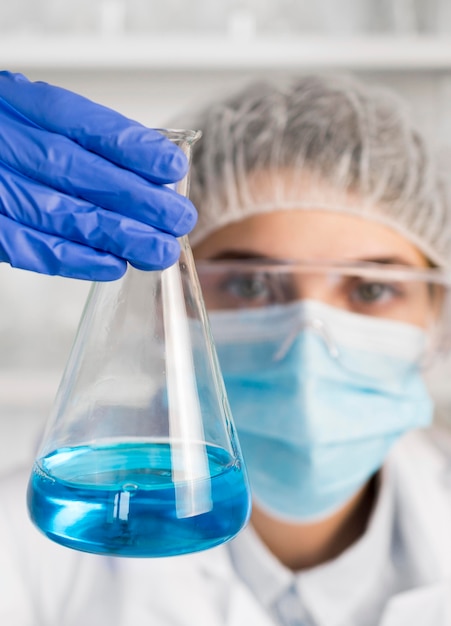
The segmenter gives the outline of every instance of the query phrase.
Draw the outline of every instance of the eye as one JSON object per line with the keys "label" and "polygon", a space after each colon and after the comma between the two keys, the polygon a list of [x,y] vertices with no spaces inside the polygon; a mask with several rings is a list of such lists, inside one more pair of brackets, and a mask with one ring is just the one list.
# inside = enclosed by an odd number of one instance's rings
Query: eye
{"label": "eye", "polygon": [[237,299],[246,301],[248,303],[259,303],[267,302],[272,300],[272,291],[268,279],[263,275],[250,274],[248,275],[236,275],[227,277],[221,285],[222,290]]}
{"label": "eye", "polygon": [[383,304],[387,303],[401,295],[398,288],[393,284],[383,282],[356,280],[352,286],[350,293],[351,300],[355,303],[360,305]]}

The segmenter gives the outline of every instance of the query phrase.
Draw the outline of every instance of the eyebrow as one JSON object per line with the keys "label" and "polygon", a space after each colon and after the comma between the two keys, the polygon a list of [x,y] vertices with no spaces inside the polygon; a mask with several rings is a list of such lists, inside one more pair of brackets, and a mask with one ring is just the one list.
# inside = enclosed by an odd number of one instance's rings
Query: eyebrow
{"label": "eyebrow", "polygon": [[371,257],[359,258],[357,262],[372,263],[380,264],[385,265],[393,265],[411,267],[417,267],[416,265],[402,256],[392,255],[393,256],[381,257]]}
{"label": "eyebrow", "polygon": [[[225,249],[206,259],[212,261],[243,260],[249,260],[249,259],[262,261],[277,262],[286,261],[287,259],[276,258],[268,255],[247,250],[229,250]],[[417,267],[414,264],[402,256],[396,255],[388,255],[390,256],[372,257],[366,257],[354,259],[344,260],[345,263],[372,263],[384,265],[391,265],[411,267]],[[324,262],[337,261],[333,259],[326,259]]]}
{"label": "eyebrow", "polygon": [[275,261],[274,257],[267,255],[259,253],[255,253],[248,250],[224,250],[208,258],[208,260],[216,260],[220,261],[225,260],[235,260],[252,259],[269,261],[271,260]]}

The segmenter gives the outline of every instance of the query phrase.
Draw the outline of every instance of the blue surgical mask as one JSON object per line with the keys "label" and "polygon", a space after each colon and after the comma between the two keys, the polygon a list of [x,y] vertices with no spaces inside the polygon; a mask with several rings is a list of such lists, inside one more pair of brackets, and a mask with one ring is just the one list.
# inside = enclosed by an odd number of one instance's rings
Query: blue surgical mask
{"label": "blue surgical mask", "polygon": [[425,332],[416,326],[349,313],[312,300],[262,309],[210,312],[210,321],[230,403],[248,471],[255,503],[274,517],[289,521],[306,522],[326,517],[340,508],[378,471],[393,444],[407,431],[428,425],[432,417],[432,403],[421,376],[418,361],[425,342]]}

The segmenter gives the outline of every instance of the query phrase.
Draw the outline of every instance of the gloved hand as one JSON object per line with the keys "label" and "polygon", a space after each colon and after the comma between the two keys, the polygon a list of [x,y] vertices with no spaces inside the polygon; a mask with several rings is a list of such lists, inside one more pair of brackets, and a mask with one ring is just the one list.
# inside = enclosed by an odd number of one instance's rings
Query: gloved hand
{"label": "gloved hand", "polygon": [[6,261],[13,266],[38,272],[92,280],[113,280],[125,273],[126,261],[143,270],[161,269],[175,262],[179,254],[179,245],[176,238],[189,232],[196,222],[196,212],[190,201],[164,185],[182,179],[188,168],[186,157],[178,147],[160,134],[69,91],[40,82],[31,83],[23,75],[0,71],[0,261]]}

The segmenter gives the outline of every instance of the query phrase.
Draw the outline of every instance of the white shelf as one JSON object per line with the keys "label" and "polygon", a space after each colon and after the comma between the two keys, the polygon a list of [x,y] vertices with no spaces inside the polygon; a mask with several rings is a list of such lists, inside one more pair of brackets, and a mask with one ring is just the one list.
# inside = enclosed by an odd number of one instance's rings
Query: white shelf
{"label": "white shelf", "polygon": [[46,68],[74,70],[79,69],[87,70],[148,69],[158,71],[191,70],[257,70],[342,68],[370,70],[451,70],[451,38],[383,36],[340,38],[303,36],[279,38],[259,38],[244,40],[202,36],[194,37],[118,36],[62,37],[23,34],[2,37],[0,41],[0,67],[13,70]]}

